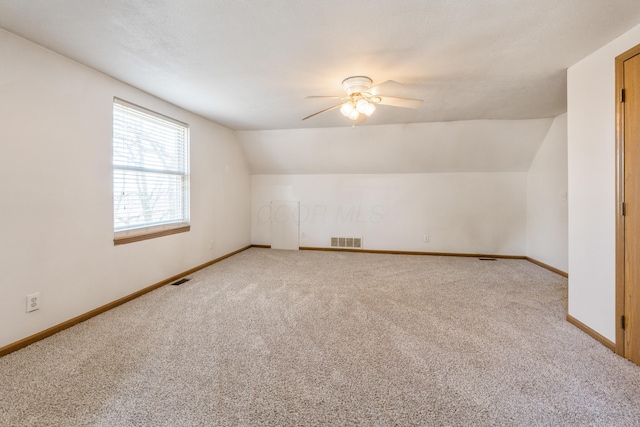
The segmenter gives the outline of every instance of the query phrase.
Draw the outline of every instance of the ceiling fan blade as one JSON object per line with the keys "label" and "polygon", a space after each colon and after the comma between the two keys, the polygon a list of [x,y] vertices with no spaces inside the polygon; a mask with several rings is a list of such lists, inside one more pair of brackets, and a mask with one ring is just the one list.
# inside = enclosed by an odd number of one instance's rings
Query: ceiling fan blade
{"label": "ceiling fan blade", "polygon": [[380,96],[381,101],[377,104],[383,105],[387,105],[396,107],[411,108],[418,108],[423,104],[423,100],[419,99],[405,98],[384,96]]}
{"label": "ceiling fan blade", "polygon": [[393,80],[388,80],[384,82],[370,88],[367,92],[373,95],[379,95],[384,92],[391,93],[399,91],[403,89],[403,85],[400,83]]}
{"label": "ceiling fan blade", "polygon": [[345,103],[341,103],[339,104],[338,104],[320,111],[319,111],[304,118],[301,120],[303,121],[320,114],[340,107]]}

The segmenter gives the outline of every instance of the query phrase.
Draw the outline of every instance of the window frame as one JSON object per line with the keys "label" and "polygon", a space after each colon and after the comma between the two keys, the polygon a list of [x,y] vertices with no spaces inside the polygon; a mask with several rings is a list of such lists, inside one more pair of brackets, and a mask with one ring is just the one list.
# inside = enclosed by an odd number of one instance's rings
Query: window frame
{"label": "window frame", "polygon": [[[112,214],[113,240],[115,246],[190,231],[190,128],[188,124],[165,115],[114,96],[112,107],[112,189]],[[131,171],[131,168],[118,168],[114,160],[116,130],[115,132],[116,104],[159,120],[184,128],[184,172],[178,174],[174,171],[165,175],[181,175],[183,180],[182,189],[183,207],[182,218],[177,221],[171,221],[158,224],[147,224],[116,230],[115,175],[117,170]],[[156,169],[149,172],[159,173]]]}

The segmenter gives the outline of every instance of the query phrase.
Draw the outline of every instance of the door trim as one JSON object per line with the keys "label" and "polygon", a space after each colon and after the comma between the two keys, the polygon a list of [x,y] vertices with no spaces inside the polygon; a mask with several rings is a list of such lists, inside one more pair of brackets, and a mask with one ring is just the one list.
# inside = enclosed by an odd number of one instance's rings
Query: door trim
{"label": "door trim", "polygon": [[624,200],[624,155],[624,135],[625,127],[624,106],[620,96],[624,85],[624,62],[640,53],[640,45],[638,45],[615,58],[615,140],[616,178],[615,182],[616,188],[616,204],[615,208],[616,216],[616,244],[615,248],[616,254],[616,274],[615,278],[616,286],[616,316],[615,320],[616,330],[616,337],[615,350],[617,354],[624,357],[625,334],[620,321],[625,312],[625,218],[622,214],[622,204]]}

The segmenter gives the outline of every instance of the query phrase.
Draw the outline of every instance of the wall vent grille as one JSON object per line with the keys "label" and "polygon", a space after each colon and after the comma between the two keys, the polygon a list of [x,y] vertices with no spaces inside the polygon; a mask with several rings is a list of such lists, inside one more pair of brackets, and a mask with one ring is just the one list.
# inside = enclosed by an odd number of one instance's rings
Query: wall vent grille
{"label": "wall vent grille", "polygon": [[350,248],[362,248],[362,238],[348,237],[331,237],[331,247]]}

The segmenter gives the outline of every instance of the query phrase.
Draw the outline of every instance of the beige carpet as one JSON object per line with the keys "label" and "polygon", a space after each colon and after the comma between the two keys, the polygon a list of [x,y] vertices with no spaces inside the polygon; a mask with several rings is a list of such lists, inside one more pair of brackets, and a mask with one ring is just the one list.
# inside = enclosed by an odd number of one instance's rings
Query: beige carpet
{"label": "beige carpet", "polygon": [[475,258],[462,258],[303,251],[295,252],[252,248],[192,275],[192,280],[179,286],[167,286],[31,346],[0,359],[0,426],[113,426],[314,425],[535,426],[640,426],[640,368],[617,356],[565,321],[567,280],[523,260],[480,261]]}

